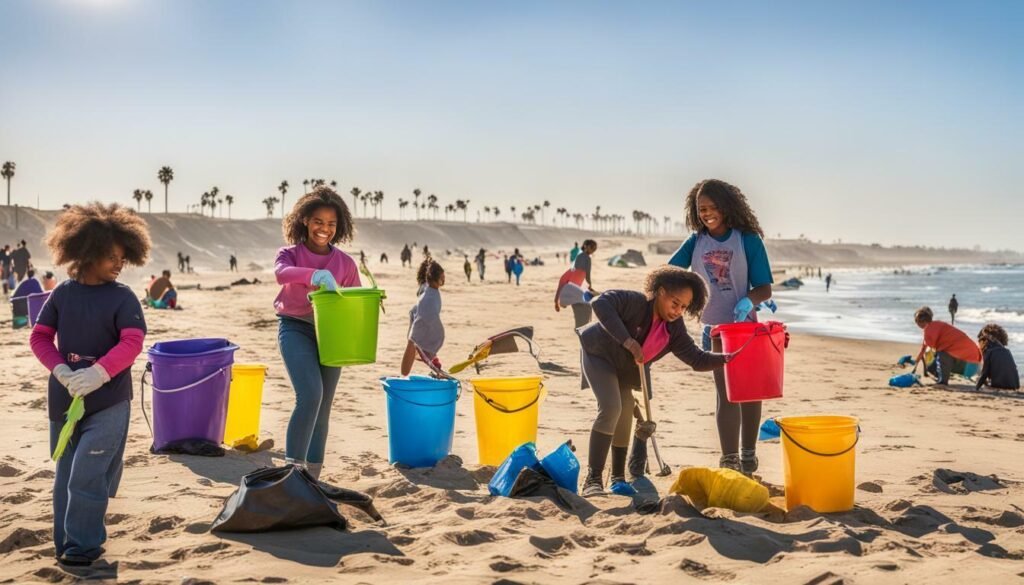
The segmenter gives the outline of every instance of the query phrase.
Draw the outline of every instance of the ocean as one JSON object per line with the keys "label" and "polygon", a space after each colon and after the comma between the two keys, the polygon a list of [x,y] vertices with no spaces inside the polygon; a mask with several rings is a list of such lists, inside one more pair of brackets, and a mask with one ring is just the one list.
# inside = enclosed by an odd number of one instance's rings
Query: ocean
{"label": "ocean", "polygon": [[956,294],[959,304],[955,325],[974,339],[984,323],[994,322],[1004,327],[1009,334],[1010,348],[1019,366],[1024,363],[1024,266],[982,265],[920,266],[896,269],[837,269],[831,271],[834,279],[830,292],[826,294],[824,278],[801,277],[805,285],[798,290],[785,289],[777,282],[773,288],[775,300],[779,308],[774,318],[785,322],[792,331],[851,338],[921,343],[922,331],[914,324],[913,313],[921,306],[931,306],[937,320],[949,321],[948,303],[952,294]]}

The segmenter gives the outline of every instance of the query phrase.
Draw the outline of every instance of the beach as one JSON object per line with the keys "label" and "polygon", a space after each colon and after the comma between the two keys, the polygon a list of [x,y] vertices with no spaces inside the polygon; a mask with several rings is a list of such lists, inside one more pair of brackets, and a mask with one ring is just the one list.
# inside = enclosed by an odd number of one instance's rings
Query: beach
{"label": "beach", "polygon": [[[387,295],[375,364],[344,369],[335,400],[322,480],[371,494],[387,525],[380,525],[351,507],[340,508],[351,524],[347,532],[324,528],[253,535],[214,535],[207,530],[244,473],[283,462],[284,432],[295,399],[277,348],[272,256],[256,263],[263,269],[244,270],[256,258],[240,253],[242,271],[174,275],[176,285],[202,285],[202,289],[180,291],[181,311],[146,310],[147,347],[160,340],[224,336],[240,346],[235,361],[267,364],[260,439],[274,438],[274,448],[251,454],[231,451],[223,458],[151,455],[136,382],[123,482],[108,511],[107,567],[95,575],[120,582],[162,583],[251,582],[274,583],[677,583],[681,582],[786,583],[959,583],[968,578],[1006,584],[1024,578],[1024,429],[1024,394],[977,392],[961,380],[948,388],[891,389],[886,384],[900,355],[916,353],[917,343],[856,340],[794,332],[787,354],[784,398],[764,404],[764,417],[830,413],[859,417],[862,433],[857,447],[856,508],[846,513],[818,514],[806,508],[763,514],[739,514],[719,508],[700,512],[668,490],[680,467],[718,465],[712,375],[693,372],[669,355],[652,368],[658,444],[674,476],[650,478],[662,500],[653,514],[638,514],[628,497],[610,496],[586,500],[569,497],[570,509],[544,498],[513,499],[488,496],[486,484],[494,469],[478,466],[473,401],[468,390],[458,403],[453,456],[429,470],[389,466],[385,400],[378,378],[397,374],[416,288],[412,270],[400,268],[396,247],[387,266],[378,263],[379,247],[367,249],[371,269]],[[543,374],[546,394],[541,404],[537,448],[544,454],[567,440],[584,446],[597,407],[592,393],[579,389],[579,344],[572,329],[571,311],[553,312],[553,285],[567,265],[555,262],[553,246],[523,246],[527,257],[542,256],[546,266],[526,266],[521,287],[506,284],[500,258],[489,257],[486,283],[464,280],[461,254],[446,256],[432,243],[449,276],[442,292],[447,339],[439,357],[446,365],[459,361],[490,334],[515,326],[534,325],[541,365],[522,355],[489,358],[484,376]],[[48,451],[44,369],[28,349],[28,330],[0,330],[6,365],[0,408],[6,415],[0,438],[0,583],[69,582],[74,579],[55,566],[51,538],[51,488],[53,473]],[[602,259],[639,243],[604,237],[594,263],[594,288],[641,288],[646,268],[609,268]],[[782,447],[774,441],[760,443],[760,475],[777,504],[784,505]],[[934,479],[939,468],[978,474],[978,481],[947,485]],[[127,273],[122,280],[141,294],[153,266]],[[212,290],[241,277],[260,279],[261,284]],[[132,375],[137,382],[146,362],[145,352],[136,361]],[[652,267],[668,257],[647,255]]]}

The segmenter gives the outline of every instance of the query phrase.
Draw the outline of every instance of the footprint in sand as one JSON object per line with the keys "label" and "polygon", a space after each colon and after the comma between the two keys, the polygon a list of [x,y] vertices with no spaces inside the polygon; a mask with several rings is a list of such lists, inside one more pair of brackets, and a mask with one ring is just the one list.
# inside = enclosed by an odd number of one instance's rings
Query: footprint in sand
{"label": "footprint in sand", "polygon": [[533,565],[526,565],[509,557],[499,555],[499,556],[492,557],[489,568],[494,571],[500,573],[525,570],[534,570],[540,567]]}
{"label": "footprint in sand", "polygon": [[496,541],[497,539],[493,533],[479,530],[471,530],[469,531],[458,531],[445,534],[444,538],[460,546],[476,546],[487,543]]}
{"label": "footprint in sand", "polygon": [[150,534],[155,534],[169,530],[170,530],[180,525],[185,519],[175,516],[158,516],[150,521],[149,529],[146,531]]}
{"label": "footprint in sand", "polygon": [[690,559],[684,559],[680,562],[679,569],[688,575],[700,579],[722,581],[729,580],[735,577],[731,572],[710,569],[706,564]]}
{"label": "footprint in sand", "polygon": [[171,553],[170,558],[178,561],[182,561],[190,558],[194,556],[205,556],[230,548],[229,543],[219,542],[213,542],[190,548],[181,548]]}
{"label": "footprint in sand", "polygon": [[12,505],[24,504],[34,499],[33,493],[29,490],[22,490],[19,492],[0,498],[0,503]]}
{"label": "footprint in sand", "polygon": [[602,549],[608,552],[620,554],[626,554],[632,556],[650,556],[654,554],[646,545],[646,540],[638,543],[617,543]]}
{"label": "footprint in sand", "polygon": [[0,477],[15,477],[23,474],[24,472],[21,468],[12,464],[11,462],[21,463],[12,458],[7,458],[4,462],[0,463]]}
{"label": "footprint in sand", "polygon": [[546,538],[532,535],[529,539],[530,544],[546,555],[556,556],[560,555],[569,554],[567,553],[576,547],[568,538],[561,536]]}
{"label": "footprint in sand", "polygon": [[857,489],[867,492],[872,493],[882,493],[883,489],[881,483],[876,481],[868,481],[857,485]]}
{"label": "footprint in sand", "polygon": [[50,529],[40,529],[32,530],[25,528],[19,527],[14,529],[11,533],[0,541],[0,554],[5,554],[19,549],[38,545],[47,542],[50,538]]}

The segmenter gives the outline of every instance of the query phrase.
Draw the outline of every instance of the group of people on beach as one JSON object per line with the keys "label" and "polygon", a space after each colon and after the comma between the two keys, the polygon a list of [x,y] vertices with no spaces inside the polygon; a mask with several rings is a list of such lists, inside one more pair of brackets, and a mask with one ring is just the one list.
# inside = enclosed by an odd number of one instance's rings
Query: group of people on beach
{"label": "group of people on beach", "polygon": [[[720,454],[718,466],[750,475],[758,470],[757,441],[761,412],[760,402],[734,404],[727,399],[722,368],[734,358],[711,332],[716,325],[757,320],[757,307],[772,297],[772,272],[759,221],[739,187],[711,178],[695,184],[684,199],[686,225],[693,231],[666,264],[651,271],[635,290],[595,291],[589,263],[598,243],[588,239],[569,253],[573,272],[556,293],[556,310],[572,305],[581,358],[580,386],[593,392],[595,411],[586,452],[587,469],[581,492],[586,498],[604,494],[607,481],[624,482],[627,463],[632,476],[644,474],[646,449],[635,441],[629,454],[635,389],[650,388],[650,366],[670,353],[696,371],[713,371]],[[84,567],[100,557],[106,537],[104,519],[109,497],[116,494],[122,472],[132,393],[130,367],[142,349],[147,329],[141,302],[129,287],[117,281],[125,265],[144,266],[152,247],[145,221],[127,207],[96,204],[70,206],[58,218],[46,241],[56,265],[67,267],[70,278],[56,287],[43,307],[30,339],[32,351],[51,374],[47,385],[51,451],[55,445],[69,406],[75,397],[83,398],[86,411],[55,471],[53,500],[54,544],[60,564]],[[283,222],[284,245],[276,255],[274,272],[281,289],[272,303],[278,318],[278,346],[296,398],[286,430],[285,459],[318,477],[323,470],[333,401],[343,370],[320,364],[309,292],[361,286],[357,261],[336,246],[353,239],[353,218],[344,200],[330,187],[320,186],[297,200]],[[445,271],[424,246],[424,257],[416,272],[417,299],[412,311],[400,372],[408,375],[418,358],[440,367],[437,356],[444,342],[440,289],[445,285]],[[936,369],[941,375],[956,368],[961,342],[946,344],[950,330],[933,321],[928,310],[918,315],[928,345],[937,350]],[[986,333],[984,352],[994,371],[1006,337],[994,328]],[[687,330],[683,316],[699,319],[699,341]],[[483,278],[485,250],[477,254],[479,276]],[[402,249],[402,262],[411,264],[411,248]],[[180,256],[179,270],[190,268],[187,256]],[[579,293],[562,295],[570,283]],[[522,259],[517,248],[508,258]]]}

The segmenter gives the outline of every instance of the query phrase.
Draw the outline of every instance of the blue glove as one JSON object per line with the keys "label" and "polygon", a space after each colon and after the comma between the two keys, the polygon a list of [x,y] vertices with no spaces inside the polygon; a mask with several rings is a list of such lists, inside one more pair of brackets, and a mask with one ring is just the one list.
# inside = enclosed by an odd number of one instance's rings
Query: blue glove
{"label": "blue glove", "polygon": [[744,297],[738,302],[734,308],[734,322],[745,322],[749,314],[754,308],[752,301],[748,297]]}
{"label": "blue glove", "polygon": [[756,311],[766,310],[772,313],[777,312],[778,308],[774,300],[770,299],[766,301],[759,304]]}
{"label": "blue glove", "polygon": [[337,290],[338,284],[330,271],[326,270],[316,270],[311,277],[311,285],[314,286],[326,289],[333,292]]}

